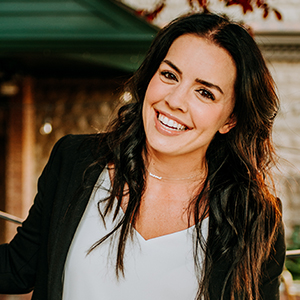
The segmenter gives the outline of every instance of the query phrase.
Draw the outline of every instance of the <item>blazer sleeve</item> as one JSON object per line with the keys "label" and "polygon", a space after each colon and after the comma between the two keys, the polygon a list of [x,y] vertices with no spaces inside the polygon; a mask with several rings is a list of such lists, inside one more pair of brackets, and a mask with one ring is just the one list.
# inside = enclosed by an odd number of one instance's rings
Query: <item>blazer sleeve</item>
{"label": "blazer sleeve", "polygon": [[282,222],[278,230],[277,239],[275,243],[269,259],[265,263],[262,268],[262,281],[260,289],[261,299],[266,300],[280,300],[280,294],[279,289],[281,278],[281,273],[282,273],[285,261],[286,249],[285,244],[284,227]]}
{"label": "blazer sleeve", "polygon": [[57,183],[61,157],[60,153],[61,146],[68,137],[68,135],[58,141],[52,151],[49,160],[38,181],[38,191],[28,215],[27,219],[23,222],[22,226],[17,228],[17,233],[11,242],[7,244],[0,245],[0,293],[5,294],[16,294],[29,292],[34,288],[38,262],[41,255],[41,250],[47,242],[47,226],[44,225],[50,217],[51,213],[51,202],[54,198]]}
{"label": "blazer sleeve", "polygon": [[[275,241],[271,252],[268,259],[263,263],[262,267],[261,278],[259,288],[260,296],[261,296],[259,300],[279,300],[280,296],[279,287],[281,278],[281,274],[284,266],[286,249],[285,246],[284,227],[282,221],[278,228],[276,240]],[[231,265],[230,260],[221,259],[214,267],[211,274],[211,280],[209,288],[210,300],[220,300],[224,281],[227,275]],[[227,284],[225,290],[223,300],[230,300],[230,284]],[[236,296],[235,300],[240,300],[244,299],[244,297]]]}

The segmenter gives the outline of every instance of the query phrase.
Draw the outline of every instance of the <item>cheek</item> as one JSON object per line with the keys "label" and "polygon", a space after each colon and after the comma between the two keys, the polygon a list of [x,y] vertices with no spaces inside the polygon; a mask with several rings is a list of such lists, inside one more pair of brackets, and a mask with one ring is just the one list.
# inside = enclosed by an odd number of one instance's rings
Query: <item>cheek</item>
{"label": "cheek", "polygon": [[162,93],[162,87],[161,82],[159,78],[157,73],[156,73],[151,80],[148,85],[145,95],[145,102],[148,104],[152,104],[159,100],[160,96]]}
{"label": "cheek", "polygon": [[147,126],[147,124],[150,118],[150,114],[152,106],[155,101],[153,101],[153,96],[150,90],[147,89],[144,100],[143,105],[142,111],[142,115],[144,126]]}
{"label": "cheek", "polygon": [[149,115],[149,105],[147,105],[146,101],[146,97],[143,104],[142,113],[142,117],[144,128],[148,127],[147,126],[147,122],[148,120],[147,116]]}
{"label": "cheek", "polygon": [[146,122],[145,118],[147,115],[147,111],[151,105],[151,100],[152,98],[151,93],[152,89],[151,87],[151,83],[153,79],[149,82],[149,83],[145,93],[143,104],[142,113],[144,123]]}
{"label": "cheek", "polygon": [[209,131],[216,132],[225,124],[227,119],[230,114],[226,111],[228,110],[224,110],[220,107],[217,107],[213,105],[204,105],[199,108],[199,105],[192,107],[191,108],[191,112],[194,123],[197,128],[200,129],[204,130],[209,129]]}

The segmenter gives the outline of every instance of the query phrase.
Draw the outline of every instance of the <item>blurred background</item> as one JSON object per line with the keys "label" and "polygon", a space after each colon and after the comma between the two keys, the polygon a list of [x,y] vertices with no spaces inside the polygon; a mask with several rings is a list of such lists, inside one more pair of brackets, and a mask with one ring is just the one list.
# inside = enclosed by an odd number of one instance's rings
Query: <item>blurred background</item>
{"label": "blurred background", "polygon": [[[200,10],[205,7],[211,11],[226,14],[237,21],[241,20],[250,27],[255,39],[261,49],[276,83],[281,103],[281,110],[275,122],[274,139],[277,151],[280,157],[278,169],[274,170],[277,180],[278,194],[283,203],[283,211],[288,249],[300,249],[300,108],[300,0],[287,0],[249,1],[253,6],[229,5],[233,1],[217,0],[163,0],[64,0],[0,0],[0,210],[13,215],[21,219],[25,218],[34,198],[37,180],[46,163],[53,145],[58,139],[67,134],[95,133],[104,129],[108,121],[121,103],[130,99],[130,95],[123,91],[122,87],[139,65],[158,29],[176,17],[193,9]],[[286,265],[289,271],[285,272],[282,288],[282,299],[300,299],[300,258],[287,258]],[[17,224],[0,218],[0,243],[8,242],[16,232]],[[0,300],[30,299],[30,296],[10,296],[0,295]]]}

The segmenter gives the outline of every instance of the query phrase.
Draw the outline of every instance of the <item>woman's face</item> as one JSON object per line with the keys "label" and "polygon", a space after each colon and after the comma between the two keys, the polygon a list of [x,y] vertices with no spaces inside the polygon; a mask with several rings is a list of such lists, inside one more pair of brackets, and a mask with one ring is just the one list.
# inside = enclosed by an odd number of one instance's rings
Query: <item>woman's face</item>
{"label": "woman's face", "polygon": [[176,39],[171,46],[165,58],[160,65],[157,71],[151,80],[146,91],[143,107],[143,120],[148,150],[161,154],[174,156],[197,157],[204,157],[210,142],[218,131],[222,134],[227,133],[235,124],[235,119],[232,115],[234,104],[234,86],[236,75],[235,63],[227,51],[206,40],[195,35],[187,34]]}

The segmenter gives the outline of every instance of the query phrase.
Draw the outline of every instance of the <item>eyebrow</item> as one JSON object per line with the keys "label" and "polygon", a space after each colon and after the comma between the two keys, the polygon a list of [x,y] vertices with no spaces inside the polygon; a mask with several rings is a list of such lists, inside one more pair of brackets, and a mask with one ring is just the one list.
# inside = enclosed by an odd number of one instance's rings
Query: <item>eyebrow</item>
{"label": "eyebrow", "polygon": [[[210,88],[212,88],[217,89],[221,94],[225,94],[224,93],[221,88],[217,85],[214,84],[201,79],[196,78],[195,80],[196,82],[206,86]],[[181,75],[182,73],[182,71],[175,65],[170,61],[168,60],[163,60],[163,62],[167,64],[177,72]]]}
{"label": "eyebrow", "polygon": [[182,71],[175,65],[170,61],[168,60],[163,60],[163,62],[167,64],[177,72],[180,74],[182,74]]}
{"label": "eyebrow", "polygon": [[225,94],[224,93],[221,88],[217,85],[211,83],[197,78],[195,81],[208,87],[211,88],[217,89],[221,94]]}

